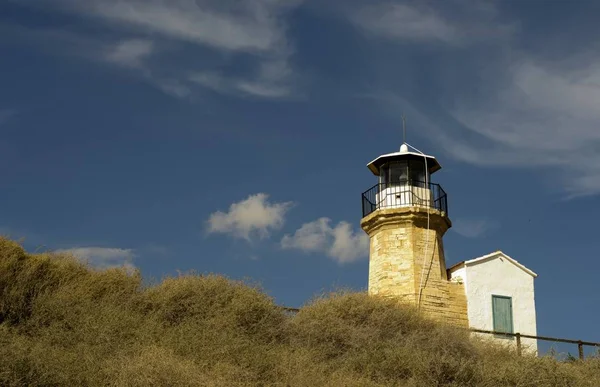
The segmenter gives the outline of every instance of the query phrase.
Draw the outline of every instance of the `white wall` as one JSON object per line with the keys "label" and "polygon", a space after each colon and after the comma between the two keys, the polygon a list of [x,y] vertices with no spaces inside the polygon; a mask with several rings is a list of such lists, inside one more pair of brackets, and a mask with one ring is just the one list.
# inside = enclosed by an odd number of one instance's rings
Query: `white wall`
{"label": "white wall", "polygon": [[[512,297],[514,333],[537,335],[534,290],[534,277],[505,258],[500,255],[493,258],[470,264],[453,272],[452,277],[460,275],[463,279],[468,306],[469,327],[493,331],[492,295],[498,295]],[[537,351],[537,341],[532,339],[521,339],[523,348],[529,347],[532,351]],[[497,338],[502,342],[512,342],[516,344],[516,338]]]}

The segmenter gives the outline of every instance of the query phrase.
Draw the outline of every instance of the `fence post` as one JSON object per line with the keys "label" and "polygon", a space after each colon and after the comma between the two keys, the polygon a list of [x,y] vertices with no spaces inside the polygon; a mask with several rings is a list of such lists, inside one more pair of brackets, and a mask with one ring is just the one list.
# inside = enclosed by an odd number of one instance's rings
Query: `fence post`
{"label": "fence post", "polygon": [[521,356],[521,335],[520,333],[516,333],[517,352],[517,355],[520,356]]}
{"label": "fence post", "polygon": [[579,358],[580,360],[584,360],[584,357],[583,344],[581,340],[578,341]]}

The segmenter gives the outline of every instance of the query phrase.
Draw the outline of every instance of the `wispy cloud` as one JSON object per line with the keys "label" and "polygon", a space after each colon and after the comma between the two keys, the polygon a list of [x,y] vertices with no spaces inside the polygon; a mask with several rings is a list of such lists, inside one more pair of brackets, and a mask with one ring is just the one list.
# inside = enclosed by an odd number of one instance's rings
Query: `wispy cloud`
{"label": "wispy cloud", "polygon": [[352,20],[358,25],[366,30],[375,34],[393,38],[422,39],[430,39],[451,42],[458,40],[458,32],[455,27],[449,24],[437,15],[432,9],[422,10],[404,4],[384,3],[376,5],[369,5],[359,9],[352,16]]}
{"label": "wispy cloud", "polygon": [[228,212],[217,211],[209,216],[208,223],[208,233],[223,233],[232,235],[233,237],[240,238],[251,241],[253,237],[257,236],[262,239],[268,237],[272,231],[280,229],[283,225],[287,211],[293,206],[293,202],[288,202],[272,203],[268,201],[269,194],[261,193],[250,196],[242,201],[231,204]]}
{"label": "wispy cloud", "polygon": [[66,254],[74,256],[79,259],[90,264],[92,266],[102,269],[116,267],[124,267],[129,270],[133,270],[135,267],[133,263],[133,260],[135,256],[134,251],[130,249],[98,247],[74,247],[76,248],[62,249],[55,250],[54,252],[58,254]]}
{"label": "wispy cloud", "polygon": [[[152,65],[146,64],[143,75],[160,89],[175,96],[184,97],[200,85],[221,93],[237,94],[269,99],[287,97],[292,93],[293,77],[290,60],[293,49],[286,35],[286,15],[299,4],[299,0],[278,1],[268,0],[250,0],[241,2],[233,0],[215,2],[206,0],[91,0],[83,2],[68,0],[58,0],[51,2],[40,0],[28,0],[22,3],[86,16],[100,24],[105,30],[121,36],[117,45],[110,44],[108,53],[103,47],[103,56],[106,61],[128,67],[141,67],[142,60],[151,54],[157,54],[156,49],[160,44],[172,48]],[[208,61],[173,59],[174,42],[187,51],[188,57],[193,58],[197,52],[212,59]],[[221,86],[217,87],[212,83],[202,82],[203,77],[190,74],[214,73],[216,69],[220,69]],[[243,67],[250,64],[249,69],[223,70],[232,68],[231,62],[239,62]]]}
{"label": "wispy cloud", "polygon": [[190,87],[180,81],[176,79],[163,79],[150,77],[154,85],[159,89],[165,93],[178,98],[183,98],[188,97],[191,93]]}
{"label": "wispy cloud", "polygon": [[[515,25],[507,24],[489,23],[496,17],[496,9],[490,4],[474,1],[468,4],[463,1],[449,1],[445,8],[442,3],[435,3],[437,7],[431,7],[425,2],[413,3],[409,4],[389,1],[374,1],[366,5],[354,8],[348,12],[349,20],[366,32],[390,39],[402,40],[440,42],[445,44],[460,45],[474,41],[509,35],[515,31]],[[456,7],[462,11],[460,17],[456,16]],[[454,18],[449,17],[447,13],[454,13]]]}
{"label": "wispy cloud", "polygon": [[227,76],[214,72],[200,72],[194,73],[189,76],[189,80],[197,84],[217,92],[227,94],[241,94],[266,98],[279,98],[289,96],[291,93],[290,87],[284,82],[290,77],[292,71],[286,60],[277,60],[276,61],[261,64],[261,69],[257,78],[250,80],[233,76]]}
{"label": "wispy cloud", "polygon": [[156,44],[153,40],[134,38],[132,39],[126,39],[108,43],[102,43],[98,42],[97,46],[101,44],[101,49],[97,48],[87,51],[87,56],[97,61],[106,62],[127,69],[134,70],[133,74],[140,77],[166,94],[179,98],[187,98],[191,93],[190,87],[186,84],[172,75],[166,74],[162,71],[155,72],[152,65],[148,61],[152,55],[157,54]]}
{"label": "wispy cloud", "polygon": [[106,52],[105,59],[108,61],[127,67],[142,67],[144,59],[151,55],[155,46],[152,41],[141,39],[128,39],[117,43],[116,45]]}
{"label": "wispy cloud", "polygon": [[190,93],[189,86],[177,79],[178,75],[155,68],[147,60],[158,52],[163,53],[163,51],[157,49],[156,42],[148,39],[121,37],[109,33],[107,37],[103,34],[94,35],[76,30],[0,24],[0,33],[11,37],[20,44],[25,44],[51,55],[74,57],[100,66],[109,65],[129,71],[131,76],[140,78],[167,94],[180,98],[187,97]]}
{"label": "wispy cloud", "polygon": [[286,234],[281,241],[282,248],[287,249],[297,249],[306,252],[314,252],[323,253],[339,263],[348,263],[353,262],[359,259],[368,257],[369,243],[369,237],[361,230],[355,231],[350,223],[343,221],[332,227],[331,224],[331,219],[324,217],[311,222],[303,224],[293,235]]}
{"label": "wispy cloud", "polygon": [[446,148],[458,159],[483,165],[494,165],[540,167],[554,167],[558,177],[559,187],[571,197],[600,193],[600,110],[596,108],[600,97],[600,67],[593,62],[586,61],[575,68],[557,70],[545,63],[530,59],[511,67],[508,71],[508,81],[504,87],[494,89],[489,98],[481,100],[476,103],[461,101],[449,110],[466,129],[479,135],[488,143],[486,147],[471,143],[461,143],[449,136],[445,139],[450,146]]}
{"label": "wispy cloud", "polygon": [[97,16],[130,27],[165,35],[175,39],[180,39],[225,50],[238,51],[269,51],[275,49],[285,41],[282,26],[277,17],[290,3],[266,0],[250,0],[242,2],[230,1],[203,1],[181,0],[162,1],[152,0],[92,0],[77,3],[82,10],[93,16]]}
{"label": "wispy cloud", "polygon": [[[460,12],[449,12],[449,8],[439,4],[436,8],[428,8],[424,5],[398,5],[387,2],[370,5],[355,14],[354,22],[384,40],[442,42],[444,46],[443,58],[451,58],[452,67],[448,67],[448,61],[428,68],[436,76],[428,91],[433,98],[428,106],[411,103],[412,97],[421,91],[398,88],[383,83],[377,86],[368,97],[377,99],[394,116],[400,108],[431,138],[436,138],[450,156],[461,161],[486,167],[534,168],[552,173],[552,189],[571,198],[600,193],[600,111],[597,107],[600,96],[600,56],[594,44],[579,53],[572,48],[569,55],[556,60],[547,58],[548,47],[554,45],[552,41],[539,43],[545,48],[541,52],[532,47],[525,51],[518,44],[519,23],[504,23],[493,3],[479,4],[470,10],[467,2],[458,1]],[[479,42],[487,42],[486,50],[461,44],[475,36]],[[422,21],[415,26],[410,23],[401,23],[402,18]],[[476,34],[482,27],[488,33]],[[564,51],[564,47],[553,47],[560,52]]]}
{"label": "wispy cloud", "polygon": [[454,221],[451,230],[466,238],[477,238],[483,236],[490,231],[498,228],[499,225],[494,221],[486,219],[463,218],[459,218]]}

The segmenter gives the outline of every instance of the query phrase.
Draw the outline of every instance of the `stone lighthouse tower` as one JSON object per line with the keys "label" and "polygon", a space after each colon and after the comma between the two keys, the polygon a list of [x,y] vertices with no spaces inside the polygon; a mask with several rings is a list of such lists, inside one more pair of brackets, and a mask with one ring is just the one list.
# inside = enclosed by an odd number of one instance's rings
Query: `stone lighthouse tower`
{"label": "stone lighthouse tower", "polygon": [[410,150],[405,142],[398,152],[381,155],[367,165],[378,180],[376,184],[362,194],[362,205],[363,217],[360,225],[370,238],[368,294],[394,297],[403,302],[415,305],[427,315],[462,326],[468,326],[467,303],[463,286],[448,280],[444,255],[443,236],[452,225],[448,215],[447,195],[440,185],[431,182],[430,176],[442,168],[434,157]]}

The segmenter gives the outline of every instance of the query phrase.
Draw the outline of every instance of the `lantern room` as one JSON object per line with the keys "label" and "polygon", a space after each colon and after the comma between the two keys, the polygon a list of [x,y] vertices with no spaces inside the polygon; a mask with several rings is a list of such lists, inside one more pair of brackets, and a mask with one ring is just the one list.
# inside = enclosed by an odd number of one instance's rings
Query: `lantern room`
{"label": "lantern room", "polygon": [[407,144],[403,144],[398,152],[382,155],[372,161],[367,165],[370,171],[378,178],[378,182],[375,186],[363,193],[362,197],[363,203],[363,217],[377,209],[384,208],[408,207],[413,206],[434,208],[447,213],[446,194],[438,184],[433,184],[430,179],[431,175],[442,168],[435,157],[415,152],[409,151]]}

